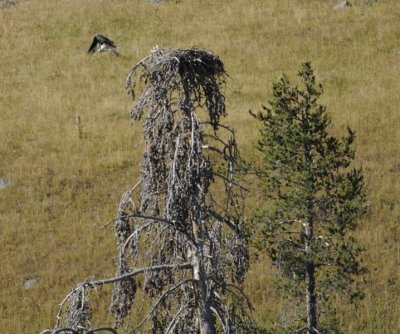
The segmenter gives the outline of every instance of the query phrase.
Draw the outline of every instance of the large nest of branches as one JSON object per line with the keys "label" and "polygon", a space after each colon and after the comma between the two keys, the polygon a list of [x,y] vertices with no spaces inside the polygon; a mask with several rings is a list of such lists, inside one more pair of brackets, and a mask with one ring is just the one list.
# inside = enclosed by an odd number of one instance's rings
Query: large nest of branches
{"label": "large nest of branches", "polygon": [[[213,126],[217,127],[220,117],[225,115],[225,108],[224,97],[220,91],[219,86],[224,83],[226,73],[222,61],[209,51],[195,48],[189,49],[163,49],[155,48],[150,55],[136,65],[132,70],[127,79],[127,87],[131,93],[134,100],[136,83],[132,76],[137,74],[137,68],[142,66],[145,72],[142,78],[149,81],[145,91],[134,106],[131,112],[133,118],[138,119],[142,116],[145,108],[149,108],[152,110],[160,108],[172,108],[175,103],[182,109],[193,110],[199,107],[205,108],[208,112],[210,121]],[[179,92],[179,96],[171,96],[171,92]],[[168,100],[170,105],[161,105]],[[185,105],[186,101],[190,104]]]}

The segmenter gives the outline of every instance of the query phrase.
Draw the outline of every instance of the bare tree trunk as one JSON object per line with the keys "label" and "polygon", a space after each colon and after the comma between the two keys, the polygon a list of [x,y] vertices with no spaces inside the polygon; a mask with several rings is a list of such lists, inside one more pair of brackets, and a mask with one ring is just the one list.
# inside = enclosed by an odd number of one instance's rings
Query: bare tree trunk
{"label": "bare tree trunk", "polygon": [[193,230],[194,237],[196,242],[195,243],[197,247],[193,252],[193,257],[192,261],[193,267],[193,277],[196,283],[194,288],[198,290],[196,303],[199,322],[200,334],[215,334],[216,332],[213,319],[211,314],[209,293],[208,288],[207,279],[204,268],[205,249],[203,241],[203,233],[202,229],[201,222],[193,222],[192,226]]}
{"label": "bare tree trunk", "polygon": [[201,257],[198,253],[193,256],[193,277],[196,283],[194,288],[198,290],[197,296],[200,297],[196,300],[198,317],[199,320],[200,334],[215,334],[216,332],[211,312],[209,298],[209,291],[208,291],[206,278],[201,261]]}
{"label": "bare tree trunk", "polygon": [[315,291],[315,274],[314,276],[315,269],[313,264],[309,263],[307,266],[307,284],[306,291],[307,313],[307,326],[308,334],[318,334],[317,327],[318,322],[317,315],[317,303]]}
{"label": "bare tree trunk", "polygon": [[[315,284],[316,286],[315,277],[315,267],[313,262],[309,261],[306,266],[307,283],[306,290],[307,317],[307,334],[318,334],[317,325],[318,327],[317,305],[317,301],[315,291]],[[313,235],[313,224],[311,219],[305,224],[305,228],[306,244],[305,248],[306,254],[310,248]]]}
{"label": "bare tree trunk", "polygon": [[207,283],[204,275],[200,275],[200,279],[197,282],[197,287],[199,290],[201,298],[198,302],[198,314],[200,322],[200,334],[215,334],[216,332],[211,312],[207,288]]}

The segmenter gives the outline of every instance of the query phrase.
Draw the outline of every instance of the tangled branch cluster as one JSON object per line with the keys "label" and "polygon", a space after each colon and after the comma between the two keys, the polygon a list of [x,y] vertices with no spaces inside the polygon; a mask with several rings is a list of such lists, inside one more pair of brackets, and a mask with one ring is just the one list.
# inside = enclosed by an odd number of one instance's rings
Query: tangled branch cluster
{"label": "tangled branch cluster", "polygon": [[[160,108],[170,112],[179,109],[186,112],[200,108],[207,111],[211,123],[215,130],[218,126],[220,117],[225,115],[225,108],[224,97],[220,91],[219,86],[225,83],[225,72],[223,64],[220,59],[208,51],[194,48],[190,49],[163,49],[155,48],[150,55],[133,67],[127,79],[126,86],[135,100],[135,90],[137,81],[135,77],[139,68],[145,69],[143,75],[140,79],[145,79],[147,86],[130,112],[133,119],[140,119],[147,108],[150,115]],[[173,116],[168,114],[164,116]]]}
{"label": "tangled branch cluster", "polygon": [[[150,331],[154,333],[251,333],[254,329],[250,304],[242,291],[242,286],[249,262],[246,241],[241,229],[241,188],[235,180],[235,171],[238,155],[234,132],[220,123],[220,118],[225,115],[224,97],[220,90],[226,75],[221,60],[208,51],[195,48],[183,50],[155,48],[151,54],[132,68],[127,80],[127,89],[132,95],[134,103],[130,113],[135,120],[143,119],[145,145],[141,169],[141,180],[122,197],[114,225],[118,249],[116,278],[86,283],[85,288],[107,283],[114,283],[111,311],[115,318],[115,328],[125,324],[127,333]],[[136,289],[143,287],[149,312],[135,327],[127,319],[135,307]],[[139,83],[144,84],[144,89],[136,102],[135,95]],[[218,196],[213,196],[214,190],[218,190]],[[88,326],[81,321],[80,326]]]}

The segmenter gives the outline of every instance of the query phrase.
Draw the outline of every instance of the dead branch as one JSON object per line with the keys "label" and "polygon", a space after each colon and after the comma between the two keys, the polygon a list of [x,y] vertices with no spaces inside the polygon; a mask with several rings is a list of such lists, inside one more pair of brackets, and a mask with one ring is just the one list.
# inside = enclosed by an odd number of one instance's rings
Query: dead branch
{"label": "dead branch", "polygon": [[113,283],[124,280],[130,277],[138,275],[143,273],[159,271],[166,270],[175,270],[192,269],[192,263],[183,263],[181,264],[165,264],[142,268],[132,271],[121,276],[100,280],[83,283],[83,286],[88,287],[101,286],[101,285]]}
{"label": "dead branch", "polygon": [[148,313],[137,326],[132,329],[128,334],[134,333],[136,330],[140,328],[143,324],[157,308],[162,301],[163,301],[166,296],[175,290],[183,285],[194,281],[190,279],[180,282],[173,286],[162,294],[156,302]]}

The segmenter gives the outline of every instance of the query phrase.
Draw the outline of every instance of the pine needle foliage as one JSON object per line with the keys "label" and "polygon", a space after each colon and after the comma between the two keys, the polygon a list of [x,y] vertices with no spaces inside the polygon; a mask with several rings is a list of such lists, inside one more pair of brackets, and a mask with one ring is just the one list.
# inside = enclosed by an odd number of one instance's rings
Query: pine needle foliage
{"label": "pine needle foliage", "polygon": [[299,75],[302,87],[292,86],[285,74],[273,86],[273,97],[269,105],[257,114],[253,114],[262,124],[261,135],[256,147],[263,157],[258,176],[262,182],[264,195],[267,200],[265,209],[261,210],[254,217],[261,231],[261,244],[267,251],[280,273],[280,284],[283,294],[289,297],[291,305],[297,305],[292,315],[285,314],[284,328],[310,334],[336,332],[327,322],[334,314],[330,313],[330,296],[340,292],[347,294],[352,301],[362,296],[362,291],[356,284],[356,278],[366,272],[361,263],[362,249],[356,242],[349,232],[353,230],[365,213],[365,196],[363,176],[361,169],[353,168],[354,152],[351,146],[356,135],[349,128],[347,136],[341,139],[331,136],[328,131],[331,121],[326,112],[326,108],[317,101],[323,92],[321,84],[317,84],[310,62],[304,63]]}

